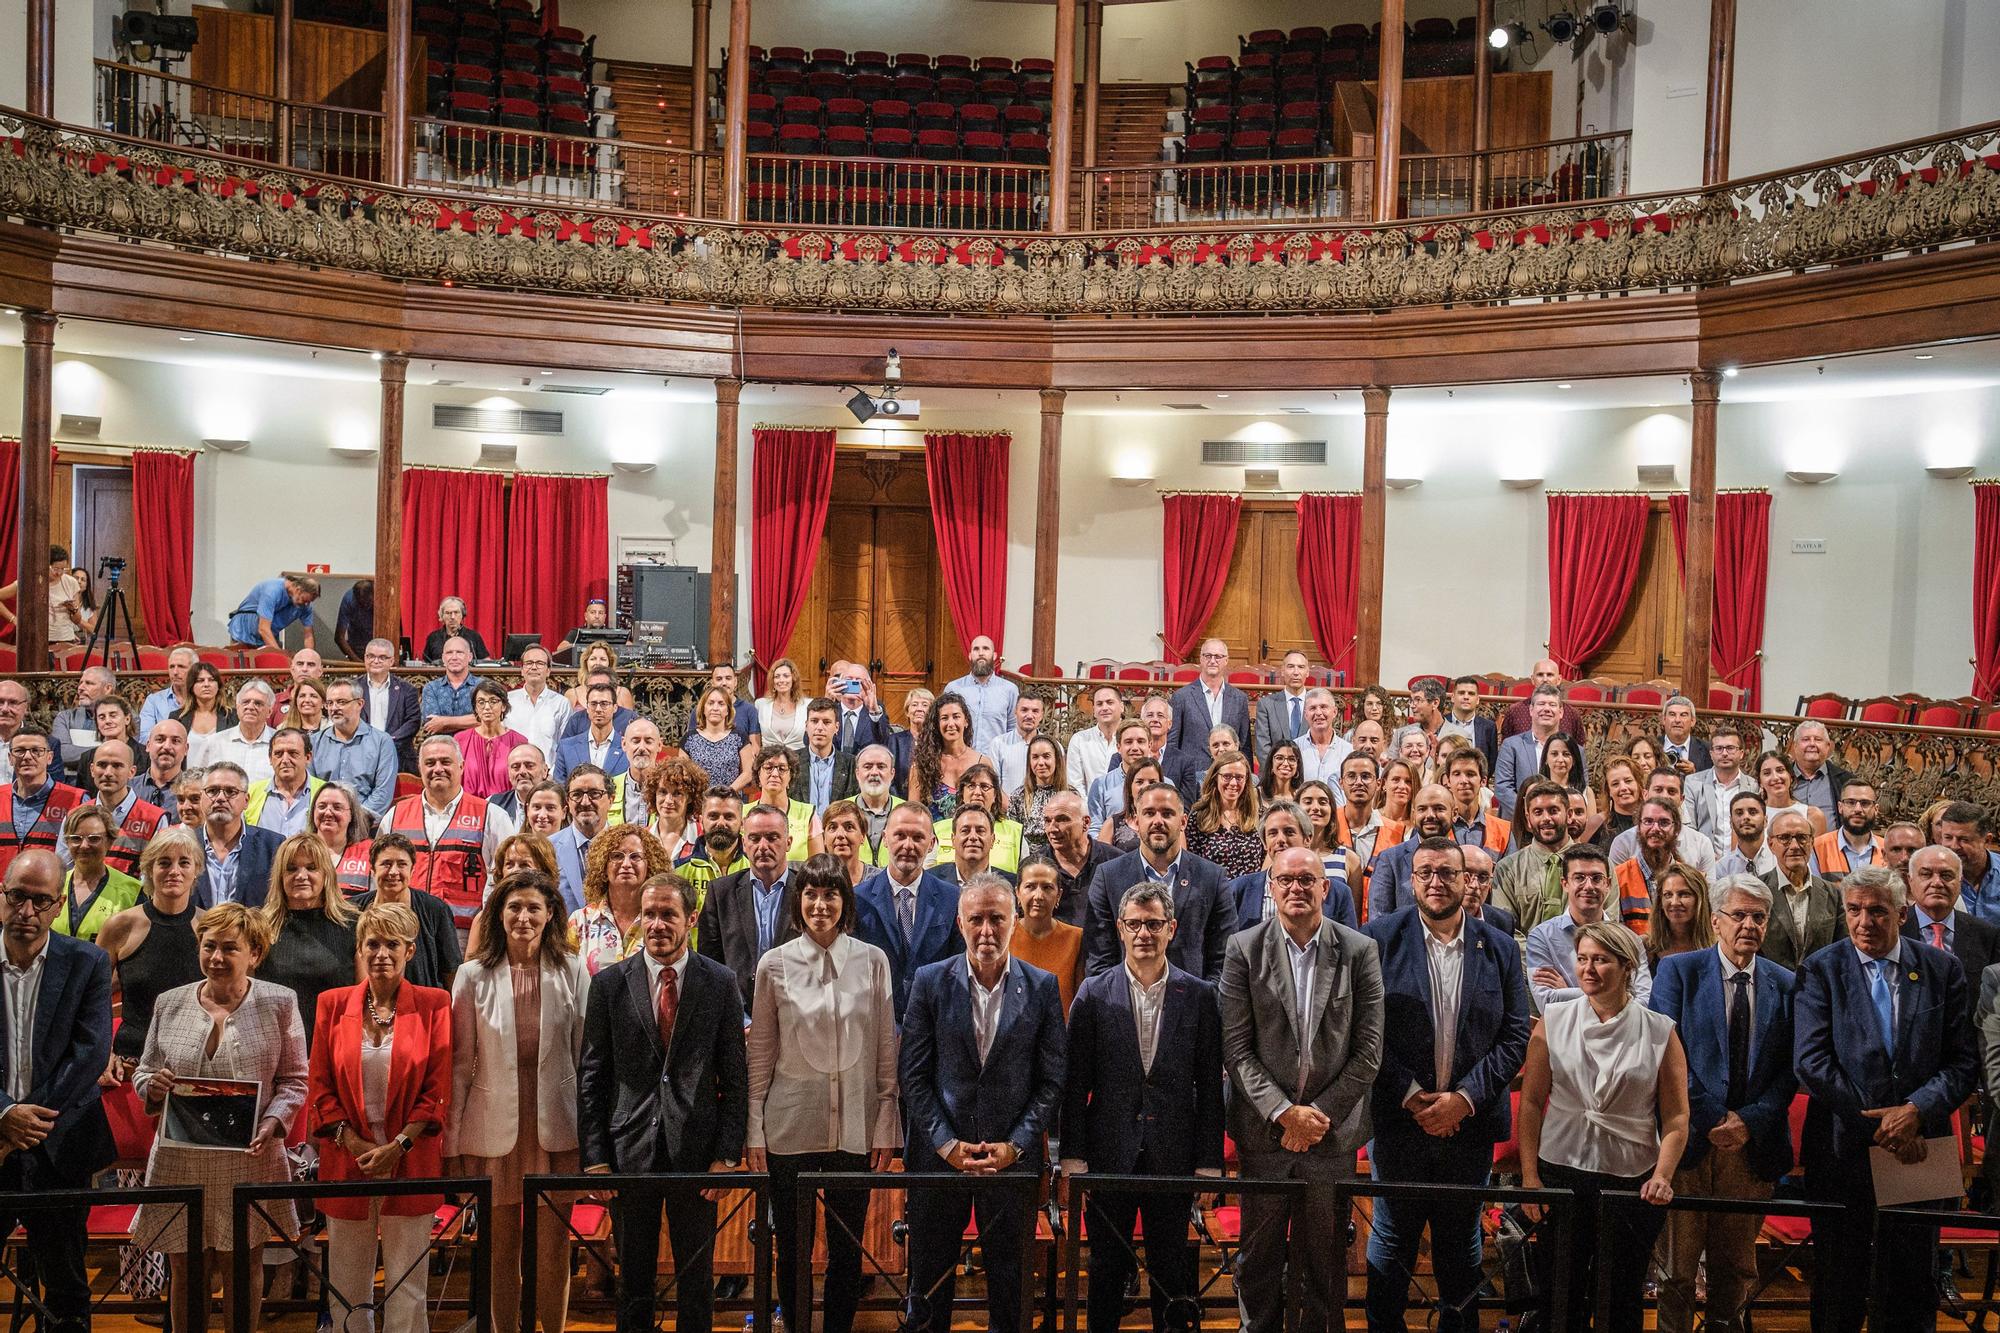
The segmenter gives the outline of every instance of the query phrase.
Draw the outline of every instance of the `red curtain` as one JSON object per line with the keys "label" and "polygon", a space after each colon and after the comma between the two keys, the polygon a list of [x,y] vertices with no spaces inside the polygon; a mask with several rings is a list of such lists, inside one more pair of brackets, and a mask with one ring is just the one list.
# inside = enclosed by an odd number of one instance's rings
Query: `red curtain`
{"label": "red curtain", "polygon": [[1975,539],[1972,579],[1975,668],[1973,694],[1984,701],[2000,697],[2000,483],[1981,482],[1973,487],[1975,498]]}
{"label": "red curtain", "polygon": [[[537,633],[551,650],[568,630],[583,623],[583,608],[589,599],[609,596],[608,478],[602,477],[562,477],[521,474],[514,479],[509,507],[505,623],[510,633]],[[489,646],[497,653],[502,645],[489,639]]]}
{"label": "red curtain", "polygon": [[1547,497],[1550,623],[1549,654],[1567,676],[1576,676],[1582,665],[1603,647],[1615,630],[1629,601],[1643,548],[1649,501],[1645,495],[1551,495]]}
{"label": "red curtain", "polygon": [[[1758,712],[1761,698],[1761,661],[1768,567],[1770,493],[1754,491],[1717,494],[1714,564],[1714,593],[1711,622],[1711,665],[1722,682],[1745,690],[1744,708]],[[1677,562],[1684,585],[1688,495],[1679,493],[1668,497]]]}
{"label": "red curtain", "polygon": [[132,488],[135,543],[135,580],[147,641],[164,646],[192,640],[191,609],[194,510],[192,454],[141,449],[132,455]]}
{"label": "red curtain", "polygon": [[1361,497],[1357,495],[1304,494],[1297,501],[1298,524],[1296,554],[1298,584],[1316,641],[1327,663],[1353,680],[1353,654],[1358,616],[1356,579],[1359,557]]}
{"label": "red curtain", "polygon": [[504,557],[504,478],[499,473],[414,469],[404,476],[402,588],[404,622],[416,652],[421,653],[427,635],[437,627],[436,609],[445,596],[457,596],[466,603],[468,623],[479,632],[491,651],[500,652]]}
{"label": "red curtain", "polygon": [[1200,636],[1220,597],[1235,548],[1242,497],[1199,493],[1164,496],[1164,640],[1168,654],[1184,662],[1196,647]]}
{"label": "red curtain", "polygon": [[752,528],[750,610],[752,643],[760,690],[765,670],[784,654],[807,593],[826,522],[834,460],[834,430],[761,428],[753,430]]}
{"label": "red curtain", "polygon": [[0,438],[0,579],[11,580],[18,571],[19,478],[20,442],[15,438]]}
{"label": "red curtain", "polygon": [[930,433],[925,436],[927,481],[941,569],[959,643],[964,652],[981,634],[992,639],[997,659],[1002,654],[1006,591],[1009,450],[1012,436],[1005,434]]}

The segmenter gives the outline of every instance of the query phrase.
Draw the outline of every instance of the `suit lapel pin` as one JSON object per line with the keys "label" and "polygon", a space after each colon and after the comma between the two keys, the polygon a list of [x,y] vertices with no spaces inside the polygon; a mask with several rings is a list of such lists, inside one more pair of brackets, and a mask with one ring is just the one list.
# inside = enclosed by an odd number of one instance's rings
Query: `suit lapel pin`
{"label": "suit lapel pin", "polygon": [[1908,973],[1908,980],[1912,982],[1918,982],[1920,979],[1920,975],[1917,971],[1913,970]]}

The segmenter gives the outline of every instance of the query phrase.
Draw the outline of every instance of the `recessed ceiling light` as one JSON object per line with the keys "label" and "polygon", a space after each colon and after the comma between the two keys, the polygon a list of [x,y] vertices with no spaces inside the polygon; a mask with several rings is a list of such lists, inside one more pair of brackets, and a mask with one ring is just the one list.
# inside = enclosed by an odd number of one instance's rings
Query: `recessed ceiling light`
{"label": "recessed ceiling light", "polygon": [[369,355],[371,360],[379,362],[383,359],[383,354],[379,351],[371,351]]}
{"label": "recessed ceiling light", "polygon": [[1226,393],[1219,393],[1215,395],[1219,399],[1226,399],[1230,397],[1230,395]]}
{"label": "recessed ceiling light", "polygon": [[1568,390],[1572,388],[1571,383],[1557,383],[1556,388],[1560,390]]}
{"label": "recessed ceiling light", "polygon": [[1914,355],[1914,359],[1921,361],[1926,361],[1934,359],[1934,354],[1928,353],[1919,353]]}
{"label": "recessed ceiling light", "polygon": [[540,372],[542,376],[551,376],[554,374],[553,370],[545,369]]}
{"label": "recessed ceiling light", "polygon": [[1734,366],[1728,366],[1723,369],[1723,376],[1730,378],[1734,378],[1738,376],[1740,372],[1738,367]]}
{"label": "recessed ceiling light", "polygon": [[178,341],[187,343],[196,341],[195,340],[194,336],[190,335],[178,335]]}

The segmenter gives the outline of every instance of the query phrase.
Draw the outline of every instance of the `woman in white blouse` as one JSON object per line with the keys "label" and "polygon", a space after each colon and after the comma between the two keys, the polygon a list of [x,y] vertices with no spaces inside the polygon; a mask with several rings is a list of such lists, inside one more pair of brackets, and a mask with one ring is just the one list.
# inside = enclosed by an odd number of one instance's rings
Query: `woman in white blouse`
{"label": "woman in white blouse", "polygon": [[[840,861],[817,853],[794,872],[789,907],[801,935],[765,954],[758,964],[748,1039],[749,1092],[748,1157],[751,1170],[770,1171],[780,1297],[795,1333],[811,1333],[809,1316],[793,1309],[802,1248],[809,1257],[813,1236],[797,1234],[798,1173],[886,1171],[900,1140],[897,1086],[897,1045],[889,964],[885,952],[850,935],[856,919],[856,894]],[[824,1333],[850,1333],[860,1290],[860,1244],[870,1198],[867,1190],[826,1190],[828,1258],[822,1307]]]}
{"label": "woman in white blouse", "polygon": [[790,658],[782,658],[771,667],[767,680],[768,693],[754,701],[764,743],[796,750],[805,747],[806,705],[811,701],[801,693],[802,683],[795,663]]}
{"label": "woman in white blouse", "polygon": [[[1643,947],[1635,933],[1613,921],[1578,927],[1575,942],[1579,999],[1548,1005],[1532,1036],[1523,1075],[1519,1130],[1523,1188],[1571,1189],[1583,1224],[1576,1229],[1569,1290],[1586,1310],[1598,1308],[1590,1283],[1592,1278],[1609,1285],[1610,1333],[1640,1333],[1647,1267],[1673,1195],[1672,1179],[1686,1145],[1690,1113],[1686,1059],[1672,1019],[1632,1001],[1631,982],[1642,963]],[[1615,1210],[1608,1235],[1593,1225],[1602,1191],[1636,1191],[1655,1208]],[[1542,1246],[1543,1264],[1552,1266],[1554,1246]],[[1543,1290],[1553,1290],[1554,1273],[1544,1270]]]}

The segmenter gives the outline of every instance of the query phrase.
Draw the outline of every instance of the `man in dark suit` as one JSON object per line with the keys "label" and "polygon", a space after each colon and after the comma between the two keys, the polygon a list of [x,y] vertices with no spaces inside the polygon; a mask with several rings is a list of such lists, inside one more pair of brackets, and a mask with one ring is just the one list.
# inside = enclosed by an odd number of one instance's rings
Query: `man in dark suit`
{"label": "man in dark suit", "polygon": [[[1290,846],[1309,846],[1313,832],[1309,816],[1296,803],[1281,799],[1267,804],[1260,810],[1259,823],[1267,867],[1279,852]],[[1268,869],[1228,880],[1225,891],[1235,907],[1237,931],[1258,925],[1272,910]],[[1344,877],[1329,877],[1324,911],[1327,917],[1353,929],[1359,928],[1352,892]]]}
{"label": "man in dark suit", "polygon": [[[1461,882],[1465,850],[1448,838],[1425,838],[1414,853],[1415,906],[1370,921],[1364,931],[1379,947],[1384,1010],[1381,1061],[1370,1100],[1374,1136],[1371,1159],[1380,1180],[1468,1186],[1482,1185],[1491,1173],[1494,1145],[1506,1137],[1511,1123],[1508,1087],[1524,1062],[1533,1020],[1519,949],[1511,938],[1465,912]],[[1408,1294],[1425,1226],[1429,1226],[1437,1292],[1439,1333],[1477,1329],[1481,1208],[1477,1199],[1440,1198],[1434,1201],[1376,1200],[1368,1252],[1367,1315],[1370,1333],[1394,1333],[1404,1328]]]}
{"label": "man in dark suit", "polygon": [[[90,1327],[91,1291],[85,1266],[87,1208],[15,1210],[4,1203],[25,1193],[82,1189],[114,1159],[114,1147],[97,1085],[111,1052],[111,963],[105,952],[50,929],[64,902],[64,867],[54,852],[30,848],[8,865],[0,915],[7,973],[0,995],[0,1146],[9,1151],[0,1167],[0,1236],[10,1236],[21,1222],[42,1281],[48,1333],[73,1333]],[[32,1024],[25,1067],[12,1063],[16,1035]]]}
{"label": "man in dark suit", "polygon": [[1901,933],[1951,953],[1960,961],[1970,987],[1992,963],[2000,962],[2000,927],[1973,916],[1959,908],[1963,866],[1955,851],[1933,844],[1913,852],[1906,871],[1910,905]]}
{"label": "man in dark suit", "polygon": [[[873,743],[892,747],[891,726],[866,669],[859,663],[841,663],[839,673],[829,681],[830,694],[838,707],[836,718],[836,748],[854,755]],[[911,736],[921,731],[922,724],[913,719],[908,730]],[[906,753],[903,757],[905,767],[898,772],[906,771],[907,759]]]}
{"label": "man in dark suit", "polygon": [[[1063,1173],[1219,1176],[1223,1162],[1224,1113],[1220,1011],[1212,986],[1166,960],[1175,925],[1172,897],[1158,884],[1141,883],[1127,890],[1119,903],[1118,927],[1124,950],[1124,966],[1088,979],[1079,988],[1069,1014],[1068,1053],[1062,1120]],[[1125,1286],[1133,1267],[1135,1218],[1143,1218],[1155,1330],[1190,1330],[1200,1325],[1195,1253],[1185,1240],[1192,1194],[1091,1194],[1088,1226],[1094,1236],[1088,1298],[1089,1328],[1115,1330],[1123,1312]]]}
{"label": "man in dark suit", "polygon": [[1499,738],[1495,721],[1479,712],[1479,697],[1487,682],[1476,676],[1461,676],[1453,680],[1450,693],[1451,707],[1440,730],[1445,733],[1465,734],[1486,757],[1490,773],[1497,767]]}
{"label": "man in dark suit", "polygon": [[400,771],[413,774],[417,771],[414,738],[422,721],[420,691],[391,673],[396,663],[396,646],[387,639],[374,637],[365,647],[363,657],[365,673],[360,682],[363,721],[389,735],[396,745]]}
{"label": "man in dark suit", "polygon": [[[596,976],[588,1000],[578,1079],[581,1157],[585,1170],[594,1174],[726,1172],[737,1168],[747,1136],[748,1074],[740,997],[729,969],[688,949],[691,897],[687,883],[668,872],[646,881],[639,910],[645,948]],[[720,1190],[640,1187],[628,1182],[617,1195],[614,1211],[618,1267],[618,1333],[651,1333],[662,1205],[675,1261],[678,1329],[712,1328],[711,1255]]]}
{"label": "man in dark suit", "polygon": [[1378,845],[1373,863],[1369,870],[1367,890],[1369,917],[1386,916],[1415,904],[1414,887],[1411,875],[1414,854],[1422,839],[1434,837],[1453,837],[1451,794],[1443,785],[1429,784],[1419,788],[1412,799],[1408,834],[1401,842],[1387,846]]}
{"label": "man in dark suit", "polygon": [[224,902],[237,902],[251,908],[261,907],[268,896],[271,866],[283,841],[276,833],[243,822],[248,800],[248,777],[240,766],[226,761],[210,765],[203,774],[202,803],[203,821],[194,833],[205,859],[194,892],[194,902],[202,909]]}
{"label": "man in dark suit", "polygon": [[1243,745],[1250,739],[1250,705],[1246,693],[1228,682],[1229,657],[1227,646],[1219,638],[1204,641],[1199,650],[1200,675],[1174,692],[1170,700],[1172,716],[1165,749],[1204,752],[1211,729],[1217,726],[1229,726]]}
{"label": "man in dark suit", "polygon": [[1294,649],[1284,654],[1278,668],[1278,676],[1281,688],[1261,695],[1256,702],[1254,747],[1257,767],[1262,772],[1271,751],[1280,740],[1296,738],[1306,733],[1305,698],[1310,660],[1304,652]]}
{"label": "man in dark suit", "polygon": [[[1952,1135],[1952,1117],[1978,1084],[1979,1063],[1966,979],[1955,956],[1900,935],[1904,893],[1901,878],[1883,867],[1866,867],[1849,875],[1840,886],[1849,943],[1837,942],[1808,958],[1800,970],[1794,1005],[1796,1070],[1801,1086],[1811,1097],[1801,1143],[1808,1197],[1847,1205],[1840,1218],[1814,1223],[1815,1275],[1810,1300],[1812,1333],[1856,1333],[1867,1311],[1873,1265],[1881,1263],[1883,1314],[1877,1333],[1911,1333],[1936,1327],[1933,1255],[1937,1228],[1889,1228],[1876,1244],[1876,1206],[1870,1148],[1881,1147],[1905,1164],[1923,1160],[1927,1141]],[[1956,1189],[1951,1197],[1919,1206],[1951,1209],[1959,1203]]]}
{"label": "man in dark suit", "polygon": [[713,879],[702,901],[696,932],[697,948],[702,955],[727,966],[738,982],[746,1014],[751,1008],[756,970],[764,953],[795,938],[799,932],[789,905],[787,849],[790,842],[786,814],[761,803],[744,814],[741,824],[741,844],[751,868]]}
{"label": "man in dark suit", "polygon": [[[1043,1169],[1046,1137],[1056,1126],[1065,1075],[1065,1023],[1060,991],[1054,976],[1010,958],[1008,945],[1015,921],[1014,897],[999,877],[975,874],[960,892],[956,920],[966,954],[926,965],[916,975],[902,1029],[898,1082],[907,1119],[906,1170],[914,1175],[954,1171],[975,1175],[1036,1175]],[[910,1291],[917,1323],[938,1331],[949,1328],[961,1242],[968,1218],[977,1218],[985,1275],[990,1329],[1021,1329],[1021,1277],[1028,1206],[1014,1190],[932,1191],[913,1187],[908,1195]]]}
{"label": "man in dark suit", "polygon": [[[1663,957],[1654,979],[1649,1006],[1674,1020],[1687,1060],[1691,1112],[1687,1144],[1673,1181],[1675,1194],[1765,1200],[1793,1162],[1788,1113],[1798,1082],[1792,1066],[1794,974],[1759,955],[1773,906],[1771,889],[1755,876],[1739,873],[1722,878],[1714,888],[1712,919],[1717,947]],[[1660,1287],[1658,1320],[1661,1333],[1690,1333],[1695,1323],[1697,1276],[1706,1255],[1707,1327],[1719,1333],[1741,1333],[1744,1304],[1757,1283],[1756,1243],[1763,1219],[1755,1214],[1729,1214],[1689,1210],[1670,1213],[1664,1252],[1669,1272]]]}
{"label": "man in dark suit", "polygon": [[1141,848],[1101,867],[1090,886],[1082,947],[1089,976],[1111,970],[1122,957],[1115,923],[1116,907],[1126,889],[1146,878],[1164,882],[1174,900],[1177,929],[1169,950],[1170,962],[1211,982],[1220,976],[1226,941],[1235,928],[1235,910],[1220,867],[1185,850],[1185,816],[1180,792],[1161,782],[1135,795]]}
{"label": "man in dark suit", "polygon": [[1517,918],[1506,908],[1489,902],[1496,866],[1491,854],[1483,845],[1463,846],[1464,864],[1461,880],[1464,906],[1470,918],[1482,921],[1504,935],[1514,936],[1518,928]]}
{"label": "man in dark suit", "polygon": [[1707,741],[1693,735],[1697,708],[1692,700],[1682,695],[1673,695],[1662,706],[1662,733],[1654,739],[1663,764],[1675,768],[1685,777],[1712,767],[1710,751]]}
{"label": "man in dark suit", "polygon": [[891,810],[883,839],[886,862],[882,870],[858,885],[855,937],[884,950],[890,960],[897,1020],[902,1023],[914,976],[921,967],[949,957],[963,950],[963,938],[955,927],[960,890],[923,869],[936,839],[927,809],[922,804],[906,803]]}
{"label": "man in dark suit", "polygon": [[1323,918],[1325,879],[1319,855],[1308,848],[1289,848],[1272,865],[1278,915],[1229,939],[1221,989],[1225,1062],[1234,1088],[1227,1115],[1245,1178],[1304,1180],[1307,1189],[1297,1201],[1253,1193],[1244,1195],[1237,1290],[1243,1323],[1250,1333],[1278,1333],[1284,1322],[1287,1264],[1299,1263],[1303,1270],[1305,1329],[1328,1329],[1334,1326],[1333,1283],[1345,1280],[1345,1217],[1334,1211],[1334,1184],[1352,1174],[1357,1149],[1368,1136],[1368,1101],[1382,1057],[1384,1000],[1380,961],[1372,940]]}
{"label": "man in dark suit", "polygon": [[792,800],[811,802],[816,814],[823,814],[828,804],[853,797],[859,790],[855,769],[856,752],[837,749],[838,708],[831,700],[815,699],[807,705],[806,746],[797,752],[789,795]]}
{"label": "man in dark suit", "polygon": [[1779,864],[1777,870],[1762,877],[1773,892],[1774,903],[1770,925],[1761,952],[1764,957],[1796,972],[1809,956],[1845,935],[1846,923],[1838,893],[1810,868],[1812,836],[1809,820],[1797,812],[1786,812],[1772,819],[1767,839]]}
{"label": "man in dark suit", "polygon": [[1817,807],[1825,814],[1829,828],[1838,820],[1838,795],[1853,777],[1853,773],[1832,760],[1832,741],[1824,723],[1817,720],[1808,720],[1799,724],[1794,731],[1790,748],[1793,761],[1795,799]]}
{"label": "man in dark suit", "polygon": [[516,827],[525,827],[525,812],[522,804],[528,793],[550,777],[546,759],[539,747],[529,742],[523,742],[509,751],[508,764],[509,790],[489,799],[489,807],[501,810],[515,821]]}

